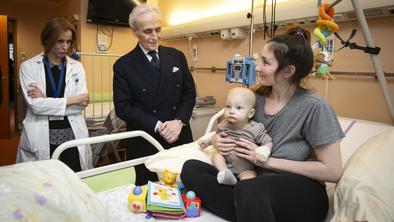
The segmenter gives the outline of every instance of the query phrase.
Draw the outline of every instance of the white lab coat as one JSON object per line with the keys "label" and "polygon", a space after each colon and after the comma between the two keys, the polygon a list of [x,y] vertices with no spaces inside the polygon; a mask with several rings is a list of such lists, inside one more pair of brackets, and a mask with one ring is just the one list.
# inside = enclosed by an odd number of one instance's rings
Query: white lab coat
{"label": "white lab coat", "polygon": [[[85,74],[83,67],[81,63],[67,56],[67,65],[65,79],[65,89],[63,98],[32,98],[27,96],[28,85],[32,83],[36,83],[45,95],[46,91],[46,85],[45,68],[43,64],[43,55],[42,53],[22,63],[20,67],[20,81],[24,97],[28,107],[26,116],[23,122],[23,129],[18,148],[17,158],[17,162],[44,160],[50,158],[49,132],[49,123],[48,116],[67,116],[76,139],[87,138],[89,135],[85,120],[82,113],[84,106],[74,105],[66,107],[66,97],[87,93]],[[84,170],[92,168],[92,153],[90,145],[83,145],[78,147],[81,169]]]}

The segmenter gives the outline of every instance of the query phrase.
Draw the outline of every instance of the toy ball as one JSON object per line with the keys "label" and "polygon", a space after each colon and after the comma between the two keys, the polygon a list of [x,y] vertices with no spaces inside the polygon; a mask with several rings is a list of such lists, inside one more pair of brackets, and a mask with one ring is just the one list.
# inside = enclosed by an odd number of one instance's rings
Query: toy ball
{"label": "toy ball", "polygon": [[186,197],[191,200],[193,200],[196,196],[196,195],[193,191],[189,191],[186,193]]}
{"label": "toy ball", "polygon": [[185,189],[185,187],[183,183],[178,183],[178,189],[181,190]]}
{"label": "toy ball", "polygon": [[133,194],[136,195],[140,195],[142,192],[142,188],[139,186],[135,186],[135,188],[133,190]]}

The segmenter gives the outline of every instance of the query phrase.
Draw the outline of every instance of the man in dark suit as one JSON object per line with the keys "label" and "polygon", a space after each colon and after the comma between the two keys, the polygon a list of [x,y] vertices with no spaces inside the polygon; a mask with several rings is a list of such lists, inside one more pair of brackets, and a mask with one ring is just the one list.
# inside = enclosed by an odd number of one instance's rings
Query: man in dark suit
{"label": "man in dark suit", "polygon": [[[127,131],[142,130],[150,134],[163,145],[166,149],[186,143],[192,142],[192,134],[189,122],[195,103],[196,94],[194,81],[191,74],[184,54],[179,50],[168,47],[160,46],[161,16],[156,7],[148,4],[140,4],[130,13],[129,22],[133,33],[139,40],[137,45],[132,51],[118,59],[114,65],[113,97],[117,116],[127,122]],[[153,154],[158,151],[150,143],[141,138],[130,138],[127,144],[127,159],[132,159]],[[157,176],[146,169],[144,165],[140,165],[136,168],[136,185],[146,184],[148,180],[155,181]]]}

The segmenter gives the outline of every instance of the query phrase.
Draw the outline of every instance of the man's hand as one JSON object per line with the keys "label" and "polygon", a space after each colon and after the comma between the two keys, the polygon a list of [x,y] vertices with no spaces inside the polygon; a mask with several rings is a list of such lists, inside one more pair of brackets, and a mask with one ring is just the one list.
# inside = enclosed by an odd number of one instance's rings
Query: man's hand
{"label": "man's hand", "polygon": [[170,120],[172,121],[167,121],[161,124],[158,131],[163,139],[167,142],[170,143],[172,143],[178,140],[180,132],[181,132],[183,125],[179,120]]}

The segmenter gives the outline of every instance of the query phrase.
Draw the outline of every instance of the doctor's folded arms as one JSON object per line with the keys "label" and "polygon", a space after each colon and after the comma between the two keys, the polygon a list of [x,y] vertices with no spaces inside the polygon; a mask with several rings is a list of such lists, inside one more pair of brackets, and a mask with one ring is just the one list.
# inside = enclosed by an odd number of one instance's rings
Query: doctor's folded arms
{"label": "doctor's folded arms", "polygon": [[[142,130],[150,134],[166,149],[187,143],[192,142],[192,134],[189,122],[195,103],[196,94],[194,81],[188,67],[185,55],[177,49],[160,45],[161,17],[160,13],[155,6],[147,4],[140,4],[129,14],[129,23],[133,33],[138,39],[138,43],[132,51],[118,59],[113,67],[114,73],[113,88],[114,92],[113,96],[115,109],[117,116],[126,122],[128,131],[137,130]],[[142,138],[130,138],[127,144],[127,158],[132,159],[149,155],[155,154],[158,150]],[[149,180],[153,181],[157,180],[156,174],[147,170],[143,164],[135,167],[137,176],[136,185],[143,185]]]}
{"label": "doctor's folded arms", "polygon": [[[61,144],[67,141],[75,139],[87,138],[89,134],[82,111],[89,103],[89,97],[87,91],[85,76],[85,72],[81,63],[73,59],[68,56],[76,42],[76,34],[75,30],[71,24],[63,18],[54,18],[47,22],[41,33],[41,42],[44,48],[44,52],[22,63],[20,67],[20,81],[24,98],[28,107],[26,116],[23,122],[23,129],[18,147],[17,162],[32,161],[50,159],[55,149]],[[60,160],[70,167],[75,172],[87,169],[92,168],[92,153],[89,145],[82,145],[77,148],[66,149],[60,156]]]}

